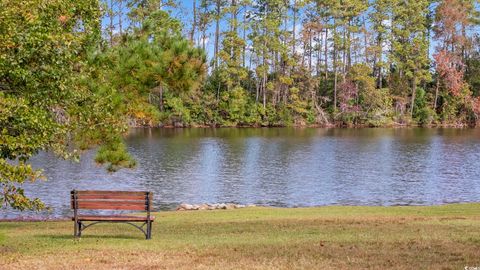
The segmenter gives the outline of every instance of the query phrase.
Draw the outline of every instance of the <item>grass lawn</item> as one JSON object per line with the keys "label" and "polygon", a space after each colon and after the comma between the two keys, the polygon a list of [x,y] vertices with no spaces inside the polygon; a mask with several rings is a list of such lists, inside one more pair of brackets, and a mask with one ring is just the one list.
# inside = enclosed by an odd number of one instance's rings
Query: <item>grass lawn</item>
{"label": "grass lawn", "polygon": [[452,205],[425,207],[352,207],[340,206],[288,209],[266,208],[251,208],[231,210],[156,213],[157,219],[153,227],[153,239],[146,241],[138,230],[126,224],[100,224],[87,229],[79,241],[73,239],[73,222],[60,221],[38,222],[0,222],[0,269],[306,269],[463,269],[467,266],[480,267],[480,204],[456,204]]}

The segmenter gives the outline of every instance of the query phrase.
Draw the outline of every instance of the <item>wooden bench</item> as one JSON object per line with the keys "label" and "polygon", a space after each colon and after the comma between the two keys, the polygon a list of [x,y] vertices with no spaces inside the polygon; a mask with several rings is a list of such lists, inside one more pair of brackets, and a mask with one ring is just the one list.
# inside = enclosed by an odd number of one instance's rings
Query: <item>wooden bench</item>
{"label": "wooden bench", "polygon": [[[71,190],[71,207],[74,211],[74,215],[72,219],[74,222],[74,237],[81,237],[82,231],[91,226],[100,223],[108,222],[125,223],[132,225],[141,231],[145,234],[146,239],[151,239],[152,223],[156,217],[151,216],[153,194],[150,192],[120,191],[78,190]],[[131,210],[146,211],[146,216],[118,215],[79,215],[79,209],[102,210]],[[141,223],[140,225],[134,223]],[[146,228],[144,229],[145,224]]]}

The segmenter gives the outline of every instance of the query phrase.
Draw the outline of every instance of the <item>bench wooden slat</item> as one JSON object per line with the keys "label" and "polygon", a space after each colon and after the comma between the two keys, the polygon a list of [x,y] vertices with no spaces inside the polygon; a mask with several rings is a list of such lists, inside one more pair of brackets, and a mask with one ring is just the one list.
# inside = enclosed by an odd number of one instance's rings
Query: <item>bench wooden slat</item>
{"label": "bench wooden slat", "polygon": [[138,191],[110,191],[104,190],[106,191],[100,190],[82,190],[80,191],[76,191],[76,194],[79,195],[89,195],[87,194],[93,195],[97,194],[98,195],[141,195],[145,196],[148,192]]}
{"label": "bench wooden slat", "polygon": [[[145,195],[127,195],[107,194],[90,194],[86,195],[82,194],[81,195],[77,195],[77,200],[96,200],[100,199],[107,200],[124,200],[128,201],[133,200],[141,200],[145,201],[148,197],[144,194]],[[73,201],[74,197],[72,194],[71,198]]]}
{"label": "bench wooden slat", "polygon": [[78,202],[77,205],[78,205],[77,209],[83,209],[112,210],[147,210],[147,206],[145,205],[131,204],[116,204],[118,205],[112,204],[91,203],[83,202]]}
{"label": "bench wooden slat", "polygon": [[77,203],[80,204],[92,204],[111,205],[139,205],[145,207],[146,207],[147,203],[147,201],[145,200],[137,201],[139,200],[134,201],[108,200],[77,200]]}
{"label": "bench wooden slat", "polygon": [[[78,215],[78,220],[83,221],[147,221],[149,217],[145,216],[129,216],[121,215],[101,216],[96,216],[92,215],[90,216],[84,215],[80,215],[79,217]],[[151,215],[149,220],[154,221],[156,217],[152,216]],[[74,218],[71,219],[74,220]]]}

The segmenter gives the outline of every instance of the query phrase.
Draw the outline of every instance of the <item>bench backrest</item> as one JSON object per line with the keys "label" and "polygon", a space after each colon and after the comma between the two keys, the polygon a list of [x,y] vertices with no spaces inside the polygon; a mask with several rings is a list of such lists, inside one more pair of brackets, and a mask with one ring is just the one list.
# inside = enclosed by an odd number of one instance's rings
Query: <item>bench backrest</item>
{"label": "bench backrest", "polygon": [[114,210],[141,210],[150,212],[151,208],[153,195],[151,192],[135,191],[112,191],[90,190],[71,190],[71,208],[75,210],[80,209]]}

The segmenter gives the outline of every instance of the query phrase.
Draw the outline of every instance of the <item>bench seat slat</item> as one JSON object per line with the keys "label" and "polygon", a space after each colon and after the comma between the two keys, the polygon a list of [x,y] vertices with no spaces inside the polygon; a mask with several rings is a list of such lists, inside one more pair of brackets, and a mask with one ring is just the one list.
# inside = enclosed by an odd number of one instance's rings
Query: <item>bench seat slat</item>
{"label": "bench seat slat", "polygon": [[147,206],[145,205],[133,204],[110,204],[96,203],[78,202],[77,204],[78,208],[76,209],[88,209],[109,210],[147,210]]}
{"label": "bench seat slat", "polygon": [[141,195],[145,196],[148,192],[138,191],[112,191],[90,190],[83,190],[79,191],[76,191],[76,194],[79,195]]}
{"label": "bench seat slat", "polygon": [[[147,221],[149,217],[145,216],[136,216],[116,215],[105,216],[83,215],[79,215],[77,220],[84,221]],[[151,221],[155,220],[155,216],[150,216]],[[72,217],[72,221],[76,218]]]}
{"label": "bench seat slat", "polygon": [[84,203],[82,204],[89,203],[105,204],[118,205],[129,204],[136,205],[147,205],[147,200],[103,200],[93,199],[95,200],[84,200],[78,199],[77,202],[80,203]]}
{"label": "bench seat slat", "polygon": [[[144,195],[132,195],[112,194],[80,194],[82,195],[77,195],[77,200],[90,200],[94,199],[109,200],[137,200],[143,200],[145,201],[147,197],[144,193]],[[71,197],[73,201],[73,194]]]}

